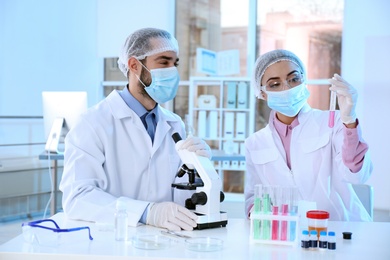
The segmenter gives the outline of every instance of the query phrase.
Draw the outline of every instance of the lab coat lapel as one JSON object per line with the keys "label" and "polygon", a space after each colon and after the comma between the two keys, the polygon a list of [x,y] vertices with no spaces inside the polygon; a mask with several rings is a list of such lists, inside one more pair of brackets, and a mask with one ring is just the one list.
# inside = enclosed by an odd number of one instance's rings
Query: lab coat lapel
{"label": "lab coat lapel", "polygon": [[169,113],[166,112],[163,108],[159,106],[158,109],[160,110],[158,111],[159,117],[156,129],[153,147],[152,148],[152,156],[159,148],[163,143],[165,138],[169,138],[172,140],[167,140],[174,142],[171,136],[167,135],[167,134],[172,127],[170,124],[171,121],[179,121],[174,116]]}
{"label": "lab coat lapel", "polygon": [[[161,121],[160,119],[160,122],[158,122],[155,135],[154,143],[152,149],[152,156],[158,149],[162,144],[164,139],[164,138],[168,137],[166,136],[171,127],[165,120]],[[173,138],[172,141],[173,143]]]}
{"label": "lab coat lapel", "polygon": [[[148,150],[151,155],[152,151],[152,143],[151,139],[146,130],[141,120],[133,110],[129,108],[120,96],[117,90],[112,91],[106,99],[109,104],[112,113],[115,118],[121,120],[122,124],[124,124],[124,128],[131,129],[131,126],[135,125],[137,129],[142,132],[142,141],[138,143],[143,147]],[[128,131],[125,132],[129,135],[130,140],[132,133]]]}

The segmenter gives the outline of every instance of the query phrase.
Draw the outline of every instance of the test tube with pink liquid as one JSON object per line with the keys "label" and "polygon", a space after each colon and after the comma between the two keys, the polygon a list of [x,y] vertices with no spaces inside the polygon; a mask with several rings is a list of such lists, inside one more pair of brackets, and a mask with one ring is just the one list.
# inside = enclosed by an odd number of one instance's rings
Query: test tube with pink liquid
{"label": "test tube with pink liquid", "polygon": [[[272,214],[275,215],[279,215],[279,212],[282,208],[281,202],[282,200],[282,188],[279,186],[274,186],[272,190],[271,198],[272,210]],[[279,240],[279,232],[280,224],[278,220],[272,220],[272,237],[271,235],[272,240]]]}
{"label": "test tube with pink liquid", "polygon": [[331,91],[330,96],[329,117],[328,126],[331,128],[335,127],[334,126],[334,120],[336,105],[336,93],[335,91]]}
{"label": "test tube with pink liquid", "polygon": [[[289,187],[283,187],[282,190],[282,196],[281,211],[281,215],[286,216],[289,214],[289,209],[291,188]],[[288,221],[281,221],[281,225],[280,240],[287,241],[288,239]]]}

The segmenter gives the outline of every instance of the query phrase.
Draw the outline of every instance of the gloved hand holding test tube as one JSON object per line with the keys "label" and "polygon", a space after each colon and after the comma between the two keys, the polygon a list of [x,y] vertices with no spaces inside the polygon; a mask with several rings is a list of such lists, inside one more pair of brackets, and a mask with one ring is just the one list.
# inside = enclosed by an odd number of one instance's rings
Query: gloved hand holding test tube
{"label": "gloved hand holding test tube", "polygon": [[336,93],[335,91],[331,91],[330,98],[329,116],[328,126],[331,128],[335,127],[334,126],[334,120],[336,105]]}

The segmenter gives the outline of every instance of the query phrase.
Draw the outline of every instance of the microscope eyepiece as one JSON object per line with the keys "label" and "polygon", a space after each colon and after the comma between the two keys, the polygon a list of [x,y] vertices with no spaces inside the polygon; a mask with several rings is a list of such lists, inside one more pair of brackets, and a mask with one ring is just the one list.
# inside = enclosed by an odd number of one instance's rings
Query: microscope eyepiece
{"label": "microscope eyepiece", "polygon": [[175,142],[176,143],[181,140],[182,140],[182,139],[179,133],[175,132],[172,136],[172,137]]}

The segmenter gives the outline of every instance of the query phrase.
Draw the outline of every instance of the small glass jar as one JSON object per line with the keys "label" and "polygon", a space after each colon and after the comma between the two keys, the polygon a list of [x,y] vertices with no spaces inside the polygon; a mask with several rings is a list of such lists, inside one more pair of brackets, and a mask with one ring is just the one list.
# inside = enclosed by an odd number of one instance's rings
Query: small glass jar
{"label": "small glass jar", "polygon": [[328,234],[328,249],[331,250],[335,250],[336,248],[336,241],[335,232],[333,231],[329,231]]}
{"label": "small glass jar", "polygon": [[327,211],[317,210],[310,210],[312,211],[307,211],[306,215],[308,220],[308,228],[309,232],[312,230],[316,230],[318,238],[319,238],[321,231],[323,231],[327,232],[329,216],[329,214]]}

